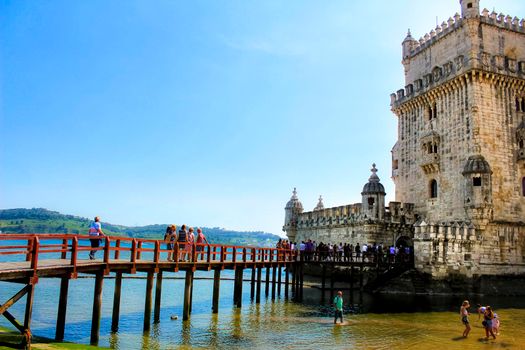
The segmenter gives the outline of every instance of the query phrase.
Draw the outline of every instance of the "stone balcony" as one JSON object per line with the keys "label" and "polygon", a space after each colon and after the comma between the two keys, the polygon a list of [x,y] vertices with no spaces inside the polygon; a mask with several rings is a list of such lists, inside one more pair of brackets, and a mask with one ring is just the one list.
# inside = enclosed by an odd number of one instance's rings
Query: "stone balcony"
{"label": "stone balcony", "polygon": [[420,162],[419,163],[420,166],[426,174],[436,173],[439,172],[440,168],[439,163],[440,163],[440,159],[439,154],[435,153],[432,153],[428,154],[424,154]]}

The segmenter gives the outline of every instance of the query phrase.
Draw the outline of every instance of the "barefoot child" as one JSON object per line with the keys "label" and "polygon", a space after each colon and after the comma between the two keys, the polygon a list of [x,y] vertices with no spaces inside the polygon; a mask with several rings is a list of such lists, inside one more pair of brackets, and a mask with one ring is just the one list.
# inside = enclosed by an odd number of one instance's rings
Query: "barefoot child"
{"label": "barefoot child", "polygon": [[467,337],[471,329],[468,316],[469,314],[468,309],[470,305],[468,300],[465,300],[462,304],[461,308],[460,309],[460,315],[462,323],[465,325],[465,329],[463,333],[463,337]]}

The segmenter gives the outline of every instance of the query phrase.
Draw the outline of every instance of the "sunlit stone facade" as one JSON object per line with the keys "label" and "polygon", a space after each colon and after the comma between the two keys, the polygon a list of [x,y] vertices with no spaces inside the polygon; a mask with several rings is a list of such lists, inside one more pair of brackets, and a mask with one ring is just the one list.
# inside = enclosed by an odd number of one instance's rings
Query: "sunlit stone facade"
{"label": "sunlit stone facade", "polygon": [[[406,210],[403,220],[410,225],[414,244],[416,268],[437,277],[459,274],[466,276],[516,274],[525,274],[525,22],[521,19],[480,9],[479,0],[460,0],[461,14],[456,14],[417,41],[409,33],[402,43],[402,62],[405,74],[405,87],[391,95],[391,107],[398,119],[398,139],[392,150],[392,178],[395,184],[395,203],[414,203],[399,206]],[[313,227],[301,223],[316,216],[314,212],[296,215],[296,227],[285,221],[284,228],[290,237],[331,237],[331,241],[340,241],[335,236],[349,237],[349,231],[366,232],[365,226],[359,224],[359,229],[344,226],[337,230]],[[388,230],[391,214],[376,220],[377,230]],[[362,208],[350,206],[335,213],[357,212],[363,217]],[[322,217],[334,217],[335,207]],[[393,213],[390,206],[384,213]]]}

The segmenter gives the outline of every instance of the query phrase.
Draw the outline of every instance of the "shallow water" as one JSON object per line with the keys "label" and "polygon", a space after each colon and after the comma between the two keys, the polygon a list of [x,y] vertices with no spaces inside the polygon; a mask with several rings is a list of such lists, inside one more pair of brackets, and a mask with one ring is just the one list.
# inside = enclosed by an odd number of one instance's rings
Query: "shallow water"
{"label": "shallow water", "polygon": [[[461,337],[464,328],[458,315],[460,303],[464,297],[449,297],[375,296],[355,294],[350,297],[345,290],[345,324],[334,326],[330,306],[326,303],[331,298],[327,292],[322,303],[320,290],[310,288],[305,291],[304,302],[300,304],[284,300],[284,292],[274,301],[264,298],[264,283],[262,288],[263,296],[260,305],[250,301],[250,283],[243,283],[243,305],[241,309],[233,307],[233,280],[222,281],[219,314],[211,314],[211,300],[212,280],[200,279],[195,281],[191,320],[182,322],[183,280],[172,278],[185,276],[181,273],[164,274],[171,279],[164,279],[163,286],[161,320],[160,324],[153,325],[149,335],[142,334],[145,287],[146,279],[124,279],[121,303],[120,331],[113,335],[110,331],[114,279],[104,280],[100,345],[120,349],[165,349],[188,348],[269,349],[273,348],[298,349],[448,349],[525,349],[523,338],[525,331],[525,306],[522,298],[489,298],[471,297],[471,305],[480,302],[493,305],[501,320],[501,333],[497,340],[484,341],[484,332],[476,315],[470,317],[473,329],[467,340]],[[94,278],[80,278],[70,282],[65,339],[79,343],[89,343]],[[36,288],[33,312],[33,334],[54,338],[59,286],[59,279],[41,279]],[[3,302],[16,292],[21,286],[2,282],[0,295]],[[22,320],[24,302],[16,304],[9,310]],[[212,277],[210,272],[196,272],[195,277]],[[233,277],[232,271],[223,271],[223,277]],[[170,315],[179,315],[179,320],[171,320]],[[3,319],[0,325],[10,327]],[[249,279],[250,274],[246,271],[245,278]]]}

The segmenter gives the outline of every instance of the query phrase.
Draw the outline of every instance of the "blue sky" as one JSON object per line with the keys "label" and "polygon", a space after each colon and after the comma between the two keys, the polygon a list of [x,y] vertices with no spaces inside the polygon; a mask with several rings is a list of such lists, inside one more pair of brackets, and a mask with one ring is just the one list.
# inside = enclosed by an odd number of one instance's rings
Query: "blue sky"
{"label": "blue sky", "polygon": [[[440,23],[460,10],[459,1],[227,1],[8,1],[0,1],[0,208],[43,207],[69,214],[91,217],[99,214],[104,221],[127,225],[174,223],[244,230],[260,230],[281,234],[285,206],[295,186],[306,210],[311,210],[322,193],[327,207],[359,202],[361,189],[368,179],[372,162],[376,163],[389,200],[394,200],[394,190],[390,175],[390,151],[396,139],[396,117],[390,112],[389,94],[404,86],[400,44],[409,28],[417,39]],[[481,6],[518,17],[525,16],[525,2],[518,0],[481,1]]]}

